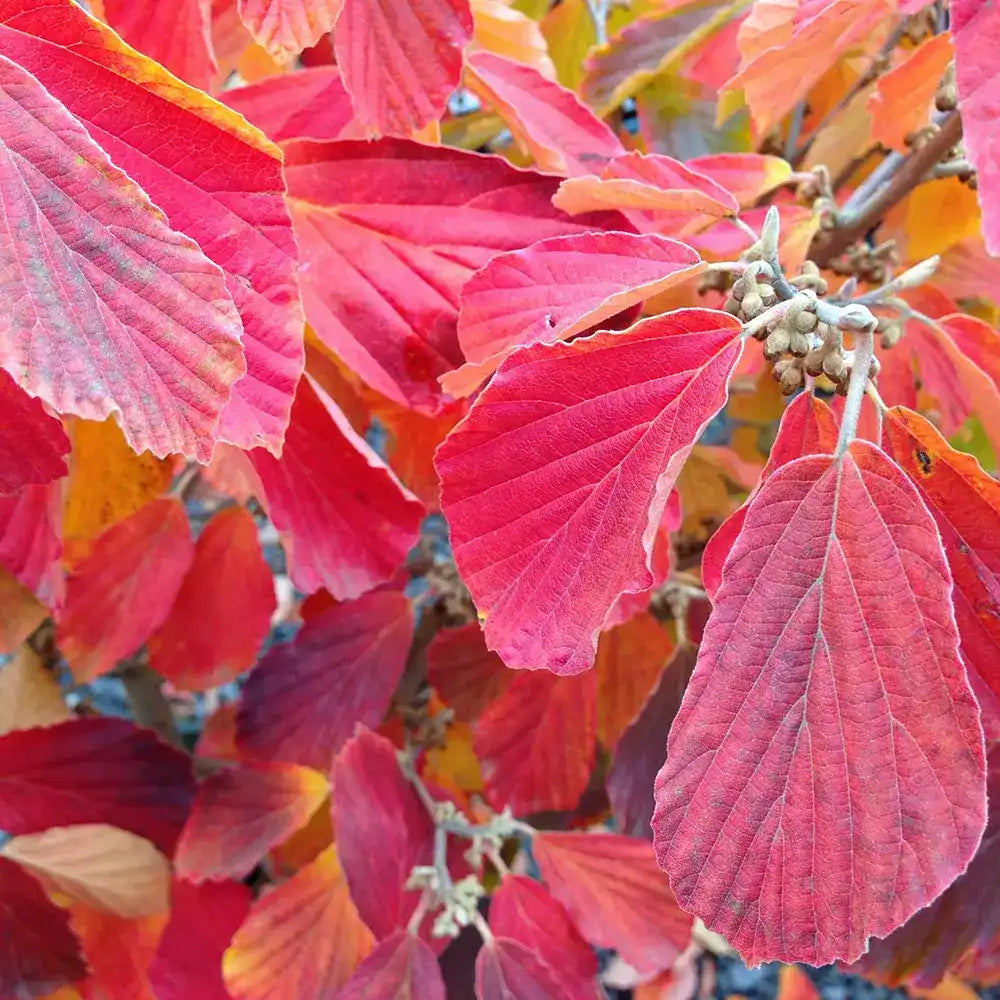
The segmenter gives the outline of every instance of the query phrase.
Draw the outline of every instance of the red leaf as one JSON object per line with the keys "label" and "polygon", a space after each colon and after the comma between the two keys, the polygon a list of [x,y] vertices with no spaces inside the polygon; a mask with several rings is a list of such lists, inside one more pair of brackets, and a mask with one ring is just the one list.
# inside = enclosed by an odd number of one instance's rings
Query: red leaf
{"label": "red leaf", "polygon": [[413,631],[413,614],[408,600],[398,592],[382,591],[337,606],[308,619],[292,642],[272,648],[250,675],[245,686],[238,717],[238,743],[246,754],[267,759],[293,762],[327,770],[336,754],[358,725],[375,726],[381,722],[404,668]]}
{"label": "red leaf", "polygon": [[170,919],[162,935],[157,953],[149,969],[149,980],[158,1000],[232,1000],[222,978],[222,957],[237,929],[246,917],[250,907],[251,893],[245,885],[232,881],[209,883],[198,886],[176,878],[172,883]]}
{"label": "red leaf", "polygon": [[119,660],[134,653],[167,617],[193,559],[194,550],[184,506],[175,498],[166,498],[147,504],[134,514],[110,527],[96,540],[89,555],[76,568],[67,583],[66,602],[58,624],[59,645],[78,681],[91,680],[113,668]]}
{"label": "red leaf", "polygon": [[908,475],[937,523],[954,584],[952,599],[963,654],[974,690],[979,696],[987,731],[1000,732],[1000,577],[1000,483],[985,472],[974,457],[954,450],[929,422],[910,410],[896,406],[886,413],[883,432],[887,452]]}
{"label": "red leaf", "polygon": [[703,265],[698,254],[681,242],[654,235],[607,232],[550,238],[524,249],[496,256],[462,288],[458,327],[459,341],[469,364],[442,377],[442,385],[450,394],[467,395],[519,346],[565,340],[666,289],[698,274]]}
{"label": "red leaf", "polygon": [[15,494],[27,485],[43,485],[68,474],[65,457],[70,451],[70,441],[60,421],[49,415],[40,401],[29,396],[13,381],[6,371],[0,370],[0,411],[4,414],[0,432],[0,495]]}
{"label": "red leaf", "polygon": [[70,927],[66,912],[50,901],[37,881],[17,864],[0,856],[0,997],[21,998],[42,997],[63,985],[84,976],[86,968],[80,954],[79,944]]}
{"label": "red leaf", "polygon": [[477,725],[475,744],[490,801],[499,810],[509,805],[517,815],[549,810],[573,810],[587,786],[595,758],[596,740],[597,680],[594,671],[575,677],[556,677],[546,671],[520,673],[501,695],[486,708]]}
{"label": "red leaf", "polygon": [[602,121],[570,90],[544,77],[534,68],[487,51],[472,51],[466,58],[466,65],[470,72],[469,85],[474,92],[497,110],[515,136],[528,150],[541,170],[571,176],[596,172],[610,159],[625,153],[625,149],[609,126]]}
{"label": "red leaf", "polygon": [[239,16],[257,43],[267,50],[278,61],[284,63],[290,61],[304,49],[315,45],[321,37],[333,29],[345,0],[238,0]]}
{"label": "red leaf", "polygon": [[49,486],[28,486],[13,497],[0,496],[0,564],[49,607],[55,609],[61,605],[64,592],[64,579],[59,560],[62,548],[59,527],[61,519],[61,491],[57,483]]}
{"label": "red leaf", "polygon": [[382,941],[361,964],[350,981],[337,996],[337,1000],[445,1000],[445,988],[438,962],[431,948],[421,939],[413,934],[401,930]]}
{"label": "red leaf", "polygon": [[327,1000],[346,984],[358,963],[373,947],[372,935],[358,916],[338,861],[336,848],[331,845],[297,874],[255,901],[247,918],[236,933],[223,959],[223,977],[233,1000]]}
{"label": "red leaf", "polygon": [[18,383],[59,411],[101,421],[113,413],[135,451],[150,450],[160,457],[178,451],[205,461],[210,457],[219,419],[234,383],[246,371],[241,344],[241,325],[221,272],[191,239],[176,232],[139,187],[114,165],[82,126],[29,73],[5,57],[0,57],[0,89],[5,95],[5,112],[0,116],[5,216],[0,248],[10,274],[2,364]]}
{"label": "red leaf", "polygon": [[995,149],[997,124],[995,113],[996,96],[1000,85],[1000,67],[997,60],[996,40],[1000,34],[1000,9],[991,4],[984,4],[979,0],[955,0],[951,9],[951,28],[955,47],[956,81],[963,126],[963,140],[969,160],[976,169],[980,182],[977,189],[983,216],[983,235],[989,252],[995,256],[1000,255],[1000,201],[995,194],[1000,175],[1000,168]]}
{"label": "red leaf", "polygon": [[[206,256],[225,271],[228,290],[242,318],[247,375],[237,383],[219,426],[220,438],[245,448],[260,445],[279,451],[297,381],[303,365],[302,319],[295,274],[297,255],[285,201],[280,152],[245,121],[201,92],[181,85],[154,63],[123,45],[114,33],[89,17],[73,0],[0,0],[0,49],[36,77],[80,121],[121,170],[135,181],[167,216],[170,226],[196,240]],[[181,417],[193,419],[193,408],[185,408]]]}
{"label": "red leaf", "polygon": [[190,757],[161,742],[151,731],[139,728],[124,720],[108,718],[77,719],[47,727],[13,731],[0,738],[0,828],[12,834],[34,833],[50,827],[90,823],[104,823],[120,827],[152,841],[163,851],[170,855],[187,816],[195,790]]}
{"label": "red leaf", "polygon": [[277,143],[298,138],[329,140],[338,138],[353,118],[353,109],[336,67],[320,66],[268,78],[253,85],[226,90],[219,97]]}
{"label": "red leaf", "polygon": [[692,919],[679,908],[663,874],[658,871],[652,849],[646,841],[613,834],[561,833],[544,832],[535,836],[532,847],[543,878],[554,896],[567,909],[583,937],[597,947],[614,948],[624,960],[643,974],[670,967],[689,942]]}
{"label": "red leaf", "polygon": [[[286,170],[296,231],[306,266],[300,274],[308,318],[318,337],[371,386],[394,401],[432,412],[441,405],[437,377],[463,362],[455,327],[460,290],[469,277],[496,253],[516,249],[548,237],[579,233],[608,221],[625,225],[620,216],[572,221],[551,206],[558,181],[550,176],[515,169],[499,158],[396,139],[374,142],[296,142],[286,145]],[[330,272],[339,276],[334,284],[328,280]]]}
{"label": "red leaf", "polygon": [[930,988],[938,984],[952,966],[972,947],[988,948],[1000,929],[1000,897],[996,890],[997,861],[1000,850],[1000,748],[994,747],[988,758],[989,819],[981,844],[968,869],[940,896],[885,939],[872,941],[870,949],[858,964],[857,971],[866,976],[876,971],[894,985],[910,979],[916,987]]}
{"label": "red leaf", "polygon": [[494,938],[485,942],[477,955],[475,967],[475,991],[477,1000],[570,1000],[570,996],[558,975],[535,953],[516,941],[503,938]]}
{"label": "red leaf", "polygon": [[[602,625],[619,595],[648,589],[653,583],[649,562],[653,539],[678,472],[702,429],[725,401],[727,381],[742,351],[739,321],[725,313],[692,308],[642,321],[623,333],[601,333],[569,344],[537,345],[510,356],[436,455],[442,486],[442,509],[449,521],[456,562],[484,619],[487,644],[498,651],[509,667],[550,669],[563,674],[579,673],[591,665]],[[581,565],[580,552],[591,554]]]}
{"label": "red leaf", "polygon": [[617,743],[606,781],[607,792],[618,827],[624,834],[650,839],[654,804],[653,791],[655,780],[666,754],[666,736],[679,709],[684,692],[693,671],[697,654],[696,646],[686,643],[680,645],[662,671],[656,685]]}
{"label": "red leaf", "polygon": [[268,851],[305,825],[329,793],[329,785],[323,775],[308,768],[278,763],[249,762],[242,766],[220,770],[203,781],[177,848],[175,866],[178,876],[199,883],[207,879],[244,878]]}
{"label": "red leaf", "polygon": [[260,448],[249,453],[264,490],[267,510],[276,527],[285,534],[291,578],[299,589],[309,594],[325,586],[339,601],[354,598],[392,578],[417,540],[423,507],[399,482],[366,442],[353,430],[338,407],[307,376],[300,381],[282,456],[279,460]]}
{"label": "red leaf", "polygon": [[401,772],[395,748],[385,738],[362,728],[345,746],[334,763],[332,771],[334,824],[338,850],[353,900],[362,918],[378,939],[386,938],[399,928],[405,926],[420,898],[421,892],[404,889],[413,867],[430,863],[433,856],[434,826],[425,808]]}
{"label": "red leaf", "polygon": [[256,523],[243,507],[229,507],[213,516],[197,539],[193,559],[166,620],[149,638],[150,665],[178,688],[202,690],[225,684],[253,665],[268,631],[275,606],[274,582],[261,550]]}
{"label": "red leaf", "polygon": [[838,419],[828,405],[809,391],[796,397],[785,409],[766,464],[755,489],[745,504],[728,517],[709,539],[702,557],[702,580],[709,597],[714,599],[721,582],[724,564],[743,527],[750,501],[763,484],[776,470],[797,458],[812,454],[825,454],[833,451],[836,445],[839,431]]}
{"label": "red leaf", "polygon": [[498,937],[512,940],[533,951],[553,970],[557,970],[569,1000],[599,1000],[603,993],[597,984],[598,962],[595,952],[580,935],[563,906],[539,882],[525,876],[507,875],[490,900],[489,927]]}
{"label": "red leaf", "polygon": [[104,20],[129,44],[165,67],[192,86],[208,92],[218,71],[211,39],[211,0],[176,0],[168,5],[156,0],[92,0],[91,7],[94,14]]}
{"label": "red leaf", "polygon": [[985,820],[985,765],[979,712],[958,653],[958,638],[950,603],[951,579],[934,522],[907,478],[876,446],[856,440],[843,457],[807,456],[779,469],[755,496],[726,569],[690,685],[670,734],[666,764],[657,779],[654,833],[657,855],[683,905],[728,939],[750,964],[773,959],[822,965],[839,958],[852,962],[864,952],[869,936],[884,936],[937,896],[965,867],[976,850]]}
{"label": "red leaf", "polygon": [[474,24],[468,0],[381,0],[376,5],[367,0],[344,0],[334,39],[336,61],[343,73],[345,85],[352,97],[358,124],[369,134],[410,135],[442,116],[448,97],[458,85],[462,63],[462,51],[471,38]]}
{"label": "red leaf", "polygon": [[440,697],[454,713],[458,720],[474,724],[485,708],[506,690],[514,676],[504,665],[498,656],[486,648],[481,628],[476,622],[464,626],[440,630],[427,649],[428,679]]}

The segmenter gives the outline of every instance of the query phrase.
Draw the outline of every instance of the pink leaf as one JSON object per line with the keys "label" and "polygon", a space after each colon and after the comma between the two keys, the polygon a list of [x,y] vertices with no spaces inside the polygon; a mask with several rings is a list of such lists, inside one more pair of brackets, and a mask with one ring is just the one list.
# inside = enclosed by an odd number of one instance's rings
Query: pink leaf
{"label": "pink leaf", "polygon": [[194,550],[184,506],[176,499],[166,498],[147,504],[134,514],[112,526],[97,539],[89,556],[75,568],[67,583],[66,602],[58,622],[58,642],[77,680],[90,680],[110,670],[119,660],[134,653],[166,619],[193,559]]}
{"label": "pink leaf", "polygon": [[534,952],[516,941],[500,937],[485,941],[477,956],[475,967],[475,993],[477,1000],[571,1000],[561,978]]}
{"label": "pink leaf", "polygon": [[995,111],[1000,88],[1000,65],[998,61],[998,43],[1000,39],[1000,9],[994,4],[973,0],[954,0],[951,10],[951,25],[955,48],[956,80],[963,127],[963,141],[970,161],[976,169],[979,178],[978,195],[983,214],[983,234],[989,253],[1000,257],[1000,196],[996,194],[1000,178],[1000,163],[996,151],[998,125]]}
{"label": "pink leaf", "polygon": [[247,679],[238,716],[238,744],[247,754],[260,758],[298,763],[325,770],[357,725],[377,726],[381,721],[404,668],[413,630],[413,617],[409,602],[400,592],[373,592],[354,601],[335,606],[308,620],[291,643],[273,647]]}
{"label": "pink leaf", "polygon": [[509,666],[574,674],[592,665],[598,634],[619,595],[648,589],[654,582],[649,566],[653,540],[678,472],[702,429],[725,402],[728,379],[740,355],[739,321],[725,313],[691,308],[645,320],[621,333],[601,333],[569,344],[535,345],[510,357],[436,454],[442,485],[442,509],[449,521],[457,564],[485,621],[485,638]]}
{"label": "pink leaf", "polygon": [[608,160],[626,152],[611,128],[593,114],[572,91],[544,77],[536,69],[481,49],[469,54],[465,60],[470,72],[469,87],[498,111],[517,138],[526,146],[540,169],[570,176],[598,172]]}
{"label": "pink leaf", "polygon": [[448,98],[459,82],[464,47],[471,39],[474,24],[468,0],[361,0],[344,0],[335,35],[335,54],[354,104],[357,121],[370,134],[409,135],[442,116]]}
{"label": "pink leaf", "polygon": [[842,457],[814,456],[798,459],[776,471],[752,500],[738,541],[730,554],[692,679],[670,734],[666,764],[656,780],[655,848],[682,905],[726,937],[750,964],[774,959],[815,964],[859,958],[871,936],[885,936],[937,896],[969,864],[985,823],[985,764],[979,712],[958,653],[958,635],[951,607],[951,578],[934,522],[908,479],[876,446],[857,440]]}
{"label": "pink leaf", "polygon": [[64,593],[64,576],[59,560],[61,552],[61,491],[57,483],[46,486],[28,486],[12,497],[0,496],[0,564],[50,608],[57,609],[61,606]]}
{"label": "pink leaf", "polygon": [[519,674],[500,696],[487,707],[478,722],[475,749],[480,759],[488,797],[497,810],[509,806],[515,813],[524,814],[548,810],[573,810],[586,787],[594,764],[596,748],[597,677],[593,671],[576,677],[557,677],[545,671]]}
{"label": "pink leaf", "polygon": [[70,441],[60,421],[50,416],[40,401],[27,395],[6,372],[0,369],[0,411],[4,415],[0,429],[0,496],[15,494],[27,485],[44,485],[68,474],[65,457],[70,451]]}
{"label": "pink leaf", "polygon": [[516,169],[499,158],[396,139],[373,142],[294,142],[286,146],[286,171],[295,226],[305,264],[300,276],[308,319],[319,337],[373,388],[397,402],[434,413],[442,405],[438,376],[462,363],[455,325],[462,285],[497,253],[517,249],[547,237],[576,234],[609,222],[620,228],[627,223],[618,215],[572,221],[550,204],[559,181],[546,175]]}
{"label": "pink leaf", "polygon": [[402,487],[390,470],[350,425],[341,410],[306,376],[299,384],[281,459],[259,448],[249,453],[264,490],[264,501],[272,521],[284,535],[292,580],[300,590],[310,593],[324,587],[339,600],[355,598],[392,578],[417,540],[424,506]]}
{"label": "pink leaf", "polygon": [[224,90],[219,98],[259,128],[276,143],[298,138],[321,140],[336,140],[353,119],[353,109],[337,68],[333,66],[319,66],[267,78],[253,85]]}
{"label": "pink leaf", "polygon": [[555,898],[567,909],[583,937],[596,947],[616,949],[621,957],[640,972],[649,973],[670,967],[689,942],[692,920],[677,904],[665,877],[657,868],[652,848],[647,841],[613,834],[567,833],[545,832],[533,837],[533,850],[543,879]]}
{"label": "pink leaf", "polygon": [[360,965],[352,978],[337,995],[336,1000],[445,1000],[445,987],[437,959],[428,944],[414,934],[404,931],[397,931],[380,943]]}
{"label": "pink leaf", "polygon": [[0,117],[0,177],[5,219],[0,232],[0,256],[9,275],[0,362],[22,387],[60,411],[99,421],[114,413],[134,450],[150,449],[160,458],[173,451],[208,460],[221,414],[235,383],[246,371],[241,344],[242,326],[221,271],[189,237],[176,233],[138,185],[114,166],[81,124],[23,68],[0,56],[0,90],[5,96],[5,111]]}
{"label": "pink leaf", "polygon": [[[795,398],[783,412],[777,434],[754,494],[778,468],[797,458],[811,454],[832,452],[837,442],[839,427],[838,419],[828,405],[810,392],[804,392]],[[710,538],[702,556],[702,580],[709,597],[714,599],[722,578],[722,570],[728,555],[739,535],[745,521],[749,500],[726,520]]]}
{"label": "pink leaf", "polygon": [[414,866],[428,864],[433,856],[434,826],[427,811],[400,769],[395,748],[384,738],[362,728],[345,746],[332,767],[333,813],[338,851],[353,899],[362,918],[378,939],[391,935],[396,929],[405,925],[420,898],[421,892],[404,888]]}
{"label": "pink leaf", "polygon": [[137,183],[166,215],[171,227],[196,241],[205,255],[225,272],[227,289],[242,319],[247,375],[236,382],[218,428],[219,438],[245,448],[261,445],[279,454],[297,381],[303,368],[302,315],[295,274],[297,253],[286,203],[280,151],[240,117],[198,90],[182,85],[151,60],[128,48],[112,31],[90,17],[74,0],[0,0],[0,50],[30,72],[80,121],[118,167]]}
{"label": "pink leaf", "polygon": [[520,875],[506,875],[490,901],[489,926],[496,936],[512,940],[535,952],[550,968],[559,970],[559,977],[566,989],[570,1000],[598,1000],[603,994],[596,982],[598,963],[594,950],[580,935],[564,907],[536,880]]}
{"label": "pink leaf", "polygon": [[462,290],[458,326],[458,339],[469,364],[441,378],[445,389],[455,395],[464,395],[490,374],[519,346],[565,340],[666,289],[699,273],[703,266],[699,255],[683,243],[656,235],[637,235],[621,232],[600,232],[546,239],[527,248],[498,255],[471,277]]}
{"label": "pink leaf", "polygon": [[238,15],[256,42],[271,53],[278,62],[288,62],[303,50],[316,44],[322,36],[333,29],[345,0],[238,0]]}

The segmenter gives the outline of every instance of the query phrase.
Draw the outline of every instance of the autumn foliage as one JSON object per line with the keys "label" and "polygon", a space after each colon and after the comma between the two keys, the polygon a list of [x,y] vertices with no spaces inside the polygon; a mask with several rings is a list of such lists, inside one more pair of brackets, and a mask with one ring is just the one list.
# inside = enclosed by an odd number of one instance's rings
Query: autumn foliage
{"label": "autumn foliage", "polygon": [[942,1000],[1000,980],[1000,246],[1000,6],[978,0],[278,0],[0,0],[0,1000],[601,1000],[614,987],[642,1000],[710,997],[715,956],[779,963],[782,1000],[816,997],[801,964],[829,965]]}

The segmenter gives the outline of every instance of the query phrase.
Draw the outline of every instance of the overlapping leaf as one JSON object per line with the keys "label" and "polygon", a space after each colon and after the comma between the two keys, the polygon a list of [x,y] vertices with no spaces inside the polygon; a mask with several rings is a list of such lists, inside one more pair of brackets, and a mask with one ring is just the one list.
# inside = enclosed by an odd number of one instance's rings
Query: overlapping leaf
{"label": "overlapping leaf", "polygon": [[[0,652],[6,655],[14,652],[19,645],[40,625],[47,616],[47,610],[35,596],[8,571],[0,566],[0,606],[5,610],[0,620]],[[0,732],[4,729],[5,722],[0,720]],[[0,688],[4,687],[4,681],[0,678]]]}
{"label": "overlapping leaf", "polygon": [[374,5],[367,0],[344,0],[335,35],[335,59],[343,74],[345,86],[351,95],[359,124],[369,134],[410,135],[442,116],[448,98],[459,82],[463,50],[473,34],[473,19],[468,0],[387,0]]}
{"label": "overlapping leaf", "polygon": [[111,527],[96,541],[89,556],[77,566],[67,583],[66,604],[59,618],[59,644],[77,680],[90,680],[110,670],[119,660],[134,653],[166,619],[192,561],[194,549],[184,508],[177,499],[167,498],[146,505],[130,517]]}
{"label": "overlapping leaf", "polygon": [[371,933],[358,916],[338,861],[336,847],[330,846],[301,871],[257,900],[223,956],[223,976],[232,1000],[325,1000],[346,984],[357,964],[374,946]]}
{"label": "overlapping leaf", "polygon": [[532,950],[513,940],[500,937],[486,941],[477,955],[475,969],[475,990],[476,1000],[569,1000],[569,994],[559,975],[552,969]]}
{"label": "overlapping leaf", "polygon": [[355,598],[392,577],[417,539],[423,507],[398,481],[368,444],[353,430],[338,407],[306,376],[299,384],[281,459],[259,448],[250,455],[264,492],[263,499],[273,523],[284,535],[291,579],[300,590],[310,593],[324,587],[339,600]]}
{"label": "overlapping leaf", "polygon": [[982,708],[985,728],[989,734],[1000,733],[1000,483],[986,473],[973,457],[954,450],[928,421],[904,407],[893,407],[885,417],[883,426],[886,449],[914,484],[937,523],[954,584],[952,601],[961,641],[961,650]]}
{"label": "overlapping leaf", "polygon": [[657,854],[683,906],[722,934],[752,963],[774,958],[823,964],[836,958],[854,960],[864,952],[869,935],[884,936],[939,894],[966,866],[976,850],[985,821],[985,766],[979,713],[958,653],[959,638],[950,606],[951,578],[935,524],[910,482],[878,447],[856,440],[842,457],[816,456],[799,459],[776,471],[752,500],[738,541],[730,554],[691,682],[670,734],[666,764],[657,779],[654,830]]}
{"label": "overlapping leaf", "polygon": [[449,521],[457,564],[483,617],[487,642],[510,666],[532,669],[543,667],[565,674],[580,673],[592,664],[600,629],[619,594],[645,590],[654,582],[648,567],[653,538],[680,467],[705,424],[725,402],[727,380],[741,352],[738,321],[724,313],[697,309],[680,311],[641,322],[621,334],[602,333],[569,344],[535,345],[507,359],[465,419],[438,450],[437,465],[442,481],[442,508]]}
{"label": "overlapping leaf", "polygon": [[[777,435],[756,489],[760,488],[777,469],[799,457],[812,454],[826,454],[832,452],[837,442],[839,426],[836,416],[827,404],[811,393],[802,393],[791,402],[782,415]],[[708,541],[702,557],[702,579],[708,595],[714,598],[722,579],[722,571],[727,557],[738,537],[745,521],[750,500],[728,517]]]}
{"label": "overlapping leaf", "polygon": [[955,0],[951,11],[956,67],[956,80],[963,125],[963,140],[971,163],[975,166],[979,179],[978,193],[983,212],[983,235],[989,252],[995,256],[1000,255],[1000,205],[995,196],[999,167],[995,151],[995,133],[997,126],[994,111],[996,95],[1000,89],[1000,73],[995,42],[1000,33],[1000,11],[995,6],[972,0]]}
{"label": "overlapping leaf", "polygon": [[142,190],[110,161],[83,126],[25,70],[5,57],[0,62],[0,87],[6,98],[0,124],[4,153],[2,196],[5,209],[0,254],[11,276],[1,364],[20,386],[61,412],[101,420],[114,413],[133,447],[163,455],[175,451],[205,460],[210,454],[219,419],[234,384],[246,371],[241,342],[242,326],[220,270],[191,239],[175,231]]}
{"label": "overlapping leaf", "polygon": [[[37,654],[27,644],[19,649],[14,657],[0,668],[0,736],[13,730],[44,726],[67,720],[72,714],[66,703],[58,681],[52,672],[46,670]],[[7,614],[7,605],[3,603],[4,613]]]}
{"label": "overlapping leaf", "polygon": [[27,395],[4,370],[0,369],[0,406],[4,415],[3,425],[0,429],[0,495],[14,494],[27,485],[44,485],[67,474],[65,458],[70,449],[70,443],[62,424],[47,413],[41,401]]}
{"label": "overlapping leaf", "polygon": [[477,724],[475,748],[482,765],[488,798],[498,810],[508,806],[516,813],[523,814],[547,810],[573,810],[586,787],[595,759],[597,727],[597,678],[592,671],[576,677],[554,677],[545,670],[518,674],[507,688],[486,708]]}
{"label": "overlapping leaf", "polygon": [[62,545],[59,531],[60,491],[56,483],[48,486],[28,486],[12,497],[0,497],[0,565],[50,608],[58,608],[62,603],[64,592],[64,580],[59,561]]}
{"label": "overlapping leaf", "polygon": [[469,53],[466,64],[470,72],[469,83],[471,89],[496,109],[512,131],[532,155],[539,169],[570,176],[597,172],[606,162],[626,151],[612,130],[582,103],[573,92],[546,78],[536,69],[485,51]]}
{"label": "overlapping leaf", "polygon": [[607,793],[619,829],[625,834],[650,839],[654,805],[653,790],[656,776],[662,765],[666,751],[666,736],[680,707],[683,694],[695,666],[697,650],[691,643],[681,643],[662,670],[656,684],[625,729],[616,745],[606,780]]}
{"label": "overlapping leaf", "polygon": [[53,826],[87,823],[108,823],[149,839],[167,854],[172,852],[195,793],[190,757],[163,743],[151,732],[120,719],[94,718],[73,720],[45,727],[14,731],[0,737],[0,827],[13,834],[35,833]]}
{"label": "overlapping leaf", "polygon": [[175,879],[171,886],[171,915],[159,943],[158,949],[149,969],[149,979],[157,1000],[189,1000],[196,995],[199,1000],[232,1000],[222,978],[222,957],[236,931],[247,915],[251,900],[250,890],[243,884],[231,881],[205,883],[197,886],[181,879]]}
{"label": "overlapping leaf", "polygon": [[487,706],[506,690],[513,677],[497,654],[487,649],[479,623],[471,623],[461,627],[439,631],[427,650],[428,680],[441,698],[455,714],[458,719],[467,722],[475,722]]}
{"label": "overlapping leaf", "polygon": [[[434,412],[441,402],[437,377],[462,362],[455,327],[460,291],[467,279],[497,253],[520,248],[547,237],[579,233],[606,223],[625,225],[620,216],[572,221],[551,206],[558,181],[538,173],[516,170],[500,159],[397,139],[374,142],[294,142],[286,145],[286,167],[291,207],[302,253],[309,263],[301,276],[307,316],[318,337],[371,386],[392,400]],[[339,275],[335,284],[327,280],[330,273]]]}
{"label": "overlapping leaf", "polygon": [[229,507],[216,514],[203,529],[195,545],[193,558],[166,619],[149,638],[150,665],[179,688],[200,690],[225,684],[253,665],[268,631],[275,606],[274,582],[259,543],[257,526],[252,516],[242,507]]}
{"label": "overlapping leaf", "polygon": [[[238,381],[219,425],[219,436],[242,447],[261,445],[279,452],[295,388],[303,364],[301,310],[294,272],[297,255],[285,201],[279,151],[245,121],[199,91],[184,86],[150,60],[133,51],[71,0],[4,0],[0,5],[0,45],[5,55],[33,74],[88,130],[118,168],[139,185],[166,216],[171,228],[196,240],[203,253],[226,273],[226,288],[242,319],[247,375]],[[195,420],[193,409],[178,408],[178,419]],[[154,385],[154,397],[166,390]],[[136,275],[146,274],[140,262]]]}
{"label": "overlapping leaf", "polygon": [[[384,738],[361,727],[339,755],[332,769],[334,823],[338,850],[352,897],[364,922],[380,940],[405,926],[420,898],[420,892],[404,889],[414,865],[427,865],[433,857],[434,825],[415,791],[402,774],[395,748]],[[379,851],[371,850],[374,843],[379,845]],[[377,787],[377,797],[370,794]]]}
{"label": "overlapping leaf", "polygon": [[445,987],[436,957],[430,947],[422,939],[406,931],[398,931],[380,943],[361,964],[349,982],[338,995],[338,1000],[424,1000],[445,1000]]}
{"label": "overlapping leaf", "polygon": [[376,727],[381,721],[404,668],[413,630],[413,617],[409,602],[401,593],[385,591],[373,593],[325,611],[307,621],[293,642],[271,648],[247,680],[238,717],[238,743],[248,755],[265,759],[294,762],[325,770],[358,724]]}
{"label": "overlapping leaf", "polygon": [[239,767],[223,769],[205,779],[201,784],[189,819],[177,847],[175,867],[181,877],[198,883],[207,879],[244,878],[269,850],[304,826],[329,793],[329,785],[323,774],[308,768],[289,764],[249,762]]}
{"label": "overlapping leaf", "polygon": [[619,231],[550,238],[522,250],[497,255],[462,287],[457,336],[468,364],[442,377],[443,388],[454,395],[467,395],[519,346],[563,341],[666,289],[697,275],[703,266],[699,255],[684,243],[655,235],[635,235]]}
{"label": "overlapping leaf", "polygon": [[596,981],[598,962],[594,950],[580,935],[563,906],[536,880],[520,875],[506,875],[490,901],[489,920],[490,928],[498,937],[512,940],[535,952],[551,969],[556,970],[569,1000],[597,1000],[602,995]]}
{"label": "overlapping leaf", "polygon": [[566,908],[583,937],[595,946],[615,949],[628,963],[641,972],[653,972],[670,966],[688,944],[692,920],[677,904],[665,877],[658,871],[652,849],[647,841],[613,834],[598,834],[545,832],[533,838],[533,851],[543,879],[555,898]]}
{"label": "overlapping leaf", "polygon": [[304,49],[316,44],[324,34],[332,30],[345,0],[237,0],[239,16],[256,42],[266,49],[280,62],[288,62]]}

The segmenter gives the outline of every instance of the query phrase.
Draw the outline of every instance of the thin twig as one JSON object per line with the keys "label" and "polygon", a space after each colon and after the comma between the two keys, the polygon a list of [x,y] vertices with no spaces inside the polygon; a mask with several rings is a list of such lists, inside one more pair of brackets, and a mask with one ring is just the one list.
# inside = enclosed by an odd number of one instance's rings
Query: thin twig
{"label": "thin twig", "polygon": [[862,402],[869,382],[874,352],[874,329],[857,332],[853,363],[835,455],[839,458],[846,452],[851,442],[856,436]]}
{"label": "thin twig", "polygon": [[589,13],[594,25],[597,44],[600,46],[606,45],[608,40],[607,29],[607,23],[609,0],[585,0]]}

